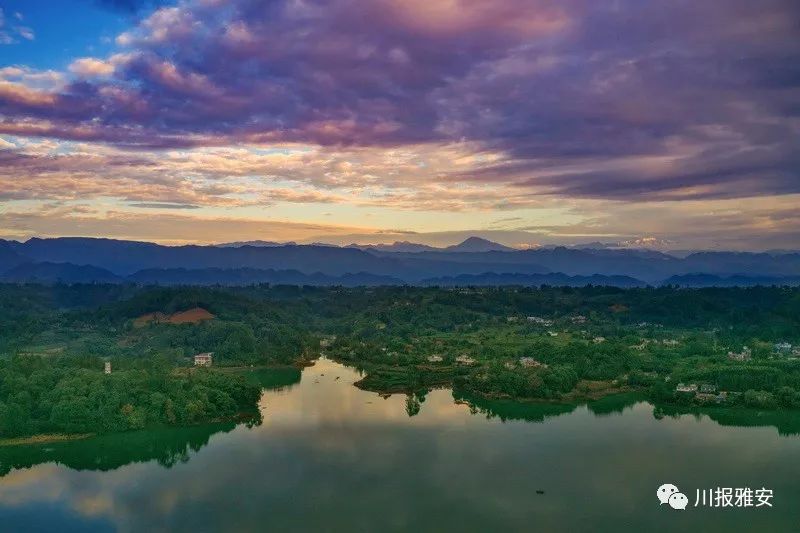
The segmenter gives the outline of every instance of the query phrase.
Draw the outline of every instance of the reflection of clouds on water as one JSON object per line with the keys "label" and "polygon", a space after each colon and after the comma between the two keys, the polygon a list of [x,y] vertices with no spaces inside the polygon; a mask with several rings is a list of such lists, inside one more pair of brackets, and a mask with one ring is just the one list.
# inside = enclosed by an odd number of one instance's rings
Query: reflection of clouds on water
{"label": "reflection of clouds on water", "polygon": [[472,418],[465,406],[454,404],[450,390],[435,390],[427,394],[419,415],[409,422],[405,404],[406,396],[402,394],[395,394],[387,398],[373,392],[363,391],[351,385],[363,377],[355,370],[345,367],[325,358],[320,358],[314,366],[306,368],[300,385],[284,391],[267,391],[261,399],[264,421],[260,431],[268,432],[296,424],[302,425],[315,424],[319,426],[347,426],[357,423],[432,425],[447,424],[465,425]]}
{"label": "reflection of clouds on water", "polygon": [[[618,415],[598,417],[584,406],[540,422],[487,420],[484,415],[471,415],[467,406],[455,404],[448,390],[431,391],[417,416],[407,417],[404,394],[386,398],[351,387],[357,373],[323,359],[293,388],[263,394],[264,425],[215,434],[188,461],[167,469],[154,462],[131,464],[105,472],[72,470],[63,466],[44,464],[0,478],[0,520],[9,507],[48,503],[90,518],[107,518],[121,531],[384,530],[532,530],[547,531],[641,529],[659,521],[667,529],[709,526],[701,518],[662,517],[652,491],[666,480],[688,487],[767,484],[786,498],[800,497],[797,485],[785,469],[800,452],[800,438],[781,438],[768,428],[730,428],[690,417],[656,420],[649,405],[639,402]],[[785,513],[754,514],[752,527],[776,531],[794,518]],[[736,529],[739,525],[736,515],[713,516],[715,529]]]}
{"label": "reflection of clouds on water", "polygon": [[[2,478],[2,483],[0,483],[0,496],[2,496],[4,491],[20,486],[24,486],[34,484],[48,477],[57,469],[56,465],[48,464],[44,464],[35,469],[28,469],[14,470]],[[7,501],[7,498],[0,498],[0,500]]]}
{"label": "reflection of clouds on water", "polygon": [[[34,501],[38,504],[61,504],[84,517],[110,517],[116,522],[125,515],[125,506],[116,506],[116,499],[125,492],[125,486],[134,483],[147,473],[142,470],[153,470],[153,466],[135,465],[117,470],[111,475],[88,471],[80,472],[56,464],[46,464],[25,470],[14,470],[4,477],[0,483],[0,500],[3,506],[22,506]],[[0,517],[4,513],[0,509]]]}

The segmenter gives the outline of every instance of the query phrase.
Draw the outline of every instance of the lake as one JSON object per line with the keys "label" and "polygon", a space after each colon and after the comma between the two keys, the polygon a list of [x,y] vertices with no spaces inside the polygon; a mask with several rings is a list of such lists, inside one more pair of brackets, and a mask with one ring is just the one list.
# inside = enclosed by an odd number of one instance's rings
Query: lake
{"label": "lake", "polygon": [[[229,423],[102,436],[80,441],[0,448],[0,531],[412,531],[665,531],[797,531],[800,524],[800,413],[711,410],[690,414],[662,411],[630,394],[577,406],[454,398],[451,390],[434,390],[422,397],[395,395],[385,398],[352,386],[360,377],[356,371],[323,358],[302,372],[261,370],[248,376],[264,384],[260,423],[240,424]],[[770,489],[772,507],[695,507],[696,490],[720,487]],[[682,511],[659,505],[655,490],[664,483],[676,484],[689,498],[689,507]]]}

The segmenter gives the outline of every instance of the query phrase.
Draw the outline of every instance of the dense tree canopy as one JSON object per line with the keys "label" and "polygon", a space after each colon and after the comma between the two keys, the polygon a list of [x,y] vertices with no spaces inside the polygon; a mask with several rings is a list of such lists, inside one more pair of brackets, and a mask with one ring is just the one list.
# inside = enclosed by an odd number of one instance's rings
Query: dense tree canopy
{"label": "dense tree canopy", "polygon": [[[46,431],[113,431],[157,424],[182,424],[225,417],[254,402],[258,393],[229,375],[211,371],[188,372],[194,353],[214,352],[214,367],[268,364],[300,364],[323,353],[367,372],[363,386],[377,390],[417,391],[437,385],[453,385],[464,390],[493,397],[555,398],[600,386],[648,388],[656,400],[683,401],[674,389],[679,382],[706,384],[735,394],[730,402],[763,407],[800,406],[800,357],[776,344],[797,346],[800,342],[800,289],[781,287],[682,289],[671,287],[628,289],[589,286],[581,288],[466,287],[446,288],[384,287],[355,289],[285,286],[159,288],[116,285],[0,285],[0,435],[15,435]],[[200,308],[208,319],[171,322],[170,315]],[[747,345],[750,355],[742,360],[730,359],[728,352],[741,352]],[[102,375],[102,360],[113,362],[113,375]]]}

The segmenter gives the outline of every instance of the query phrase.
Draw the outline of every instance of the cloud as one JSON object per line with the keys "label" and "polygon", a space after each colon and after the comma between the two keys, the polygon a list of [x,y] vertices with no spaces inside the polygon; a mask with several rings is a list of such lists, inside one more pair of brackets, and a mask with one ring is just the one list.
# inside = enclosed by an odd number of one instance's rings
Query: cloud
{"label": "cloud", "polygon": [[445,211],[452,212],[506,210],[547,206],[552,201],[519,187],[477,183],[440,183],[432,177],[445,176],[457,169],[461,172],[479,168],[484,161],[492,161],[488,154],[480,158],[472,157],[470,145],[423,145],[394,148],[339,148],[289,144],[285,145],[200,148],[152,152],[124,150],[87,143],[30,140],[23,137],[8,137],[16,142],[16,149],[0,155],[0,199],[31,200],[114,199],[129,203],[167,203],[206,207],[240,207],[282,204],[333,204],[413,211]]}
{"label": "cloud", "polygon": [[[553,0],[478,1],[364,0],[187,0],[166,3],[119,0],[102,3],[134,15],[110,56],[75,58],[67,72],[38,71],[18,64],[0,69],[0,132],[21,148],[2,149],[4,170],[0,170],[0,195],[9,200],[39,201],[110,198],[122,204],[190,206],[231,209],[270,205],[334,204],[425,213],[508,212],[510,219],[525,210],[557,211],[579,225],[608,208],[649,205],[671,214],[670,202],[703,210],[701,202],[767,198],[775,207],[800,192],[800,66],[799,4],[790,0],[712,0],[705,2]],[[55,151],[16,141],[36,138],[61,143]],[[607,231],[577,226],[576,232]],[[517,222],[507,221],[492,225],[505,228]]]}
{"label": "cloud", "polygon": [[21,37],[27,40],[31,41],[35,39],[35,33],[31,28],[22,26],[16,26],[15,30]]}
{"label": "cloud", "polygon": [[[465,177],[474,181],[509,182],[554,194],[639,199],[742,196],[796,192],[798,178],[795,154],[800,150],[800,44],[795,24],[800,8],[789,0],[648,3],[620,0],[611,4],[585,1],[514,0],[498,3],[457,0],[447,2],[334,0],[327,2],[229,0],[224,10],[208,2],[188,1],[155,9],[116,40],[127,50],[125,63],[89,57],[76,60],[70,67],[81,79],[51,92],[33,92],[17,87],[0,91],[1,132],[103,142],[134,148],[208,146],[236,143],[303,143],[330,146],[395,147],[421,143],[444,144],[467,140],[478,150],[501,154],[496,164]],[[632,165],[636,158],[675,159],[657,171]],[[608,170],[571,172],[568,167],[582,162]],[[124,9],[138,9],[143,3],[122,1],[110,3]]]}
{"label": "cloud", "polygon": [[[29,41],[35,40],[35,34],[32,28],[25,26],[13,23],[11,25],[7,24],[7,19],[4,11],[0,7],[0,45],[18,44],[17,36]],[[17,21],[22,21],[24,17],[21,13],[15,12],[12,17]]]}
{"label": "cloud", "polygon": [[200,206],[189,204],[181,204],[158,202],[141,202],[137,203],[128,204],[132,207],[148,209],[199,209]]}
{"label": "cloud", "polygon": [[82,77],[107,76],[113,73],[115,69],[114,65],[110,62],[104,61],[96,58],[89,57],[78,59],[72,62],[69,67],[70,71]]}
{"label": "cloud", "polygon": [[29,89],[35,89],[51,91],[60,90],[64,85],[66,81],[64,74],[60,72],[52,70],[37,70],[24,66],[14,65],[12,66],[0,67],[0,81],[10,82],[20,84]]}

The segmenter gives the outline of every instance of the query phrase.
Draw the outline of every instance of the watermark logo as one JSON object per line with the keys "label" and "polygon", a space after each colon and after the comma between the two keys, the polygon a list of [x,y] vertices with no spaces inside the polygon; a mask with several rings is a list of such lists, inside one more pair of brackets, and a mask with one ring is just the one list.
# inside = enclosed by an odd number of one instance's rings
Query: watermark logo
{"label": "watermark logo", "polygon": [[696,492],[695,507],[736,507],[740,508],[747,507],[772,507],[773,490],[765,488],[755,489],[746,487],[740,488],[718,487],[714,489],[698,489]]}
{"label": "watermark logo", "polygon": [[[728,507],[735,508],[758,507],[772,507],[773,490],[763,487],[759,489],[718,487],[710,489],[697,489],[695,498],[694,507],[712,507],[721,508]],[[663,484],[657,490],[657,495],[660,505],[668,504],[674,510],[685,510],[690,502],[688,498],[675,484]]]}
{"label": "watermark logo", "polygon": [[677,486],[672,484],[662,484],[657,491],[657,496],[661,505],[667,504],[672,508],[678,510],[685,510],[688,504],[688,498],[685,494],[681,493]]}

